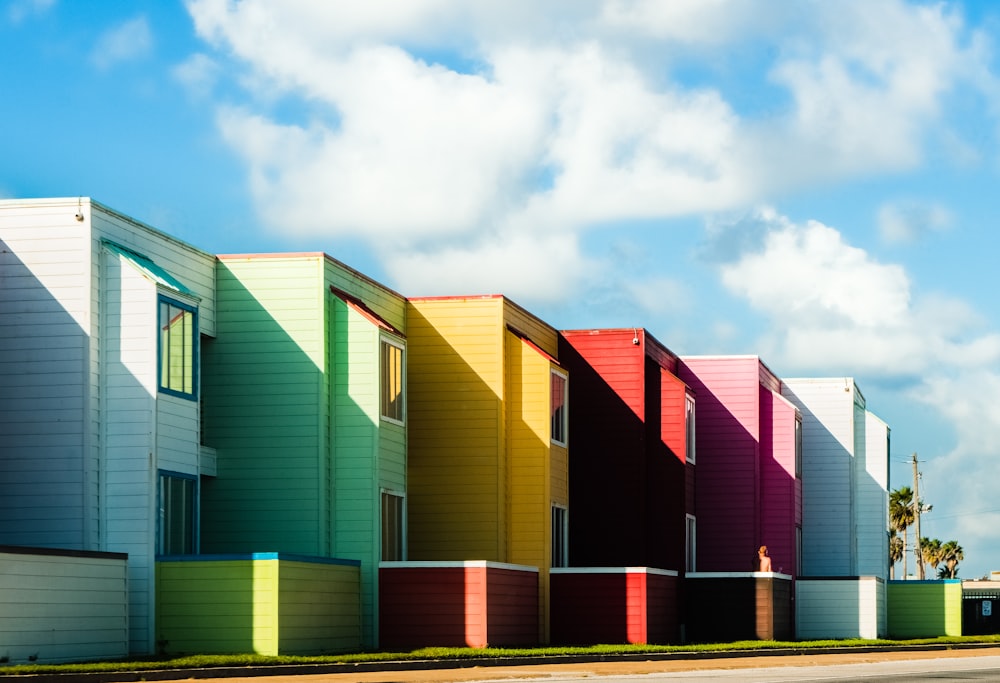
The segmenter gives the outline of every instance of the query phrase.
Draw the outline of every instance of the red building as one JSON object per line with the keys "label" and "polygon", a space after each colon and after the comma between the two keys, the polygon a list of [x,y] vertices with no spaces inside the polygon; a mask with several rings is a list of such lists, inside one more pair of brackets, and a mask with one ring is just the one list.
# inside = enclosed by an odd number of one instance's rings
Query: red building
{"label": "red building", "polygon": [[573,453],[569,474],[570,498],[573,504],[569,534],[570,567],[651,567],[680,571],[685,568],[685,513],[693,514],[693,444],[687,433],[693,424],[694,395],[677,376],[678,358],[644,329],[563,330],[560,334],[560,358],[573,377],[569,385],[570,425]]}

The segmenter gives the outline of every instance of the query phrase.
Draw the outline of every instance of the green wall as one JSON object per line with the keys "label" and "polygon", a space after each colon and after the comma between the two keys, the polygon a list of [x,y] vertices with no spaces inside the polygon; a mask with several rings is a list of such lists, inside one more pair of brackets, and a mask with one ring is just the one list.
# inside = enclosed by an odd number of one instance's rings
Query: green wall
{"label": "green wall", "polygon": [[888,617],[888,638],[899,639],[962,635],[962,587],[961,580],[918,581],[905,580],[889,581],[887,587]]}
{"label": "green wall", "polygon": [[156,637],[158,651],[167,654],[209,653],[316,654],[357,650],[361,645],[360,576],[358,563],[264,553],[245,556],[208,556],[204,559],[157,561],[157,616]]}

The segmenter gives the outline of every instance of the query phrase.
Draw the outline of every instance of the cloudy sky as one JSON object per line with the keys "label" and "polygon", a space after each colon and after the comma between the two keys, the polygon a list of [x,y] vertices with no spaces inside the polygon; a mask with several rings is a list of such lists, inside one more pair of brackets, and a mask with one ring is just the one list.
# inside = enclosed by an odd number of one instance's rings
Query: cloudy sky
{"label": "cloudy sky", "polygon": [[1000,10],[989,2],[658,0],[371,0],[363,3],[207,0],[102,3],[7,0],[0,5],[0,197],[88,196],[214,253],[322,250],[408,295],[504,293],[558,328],[643,326],[678,354],[758,354],[779,376],[853,376],[875,412],[892,426],[892,486],[911,484],[910,454],[921,460],[923,498],[935,508],[923,518],[922,533],[964,546],[960,575],[970,579],[1000,568],[1000,501],[1000,312],[995,302],[1000,151]]}

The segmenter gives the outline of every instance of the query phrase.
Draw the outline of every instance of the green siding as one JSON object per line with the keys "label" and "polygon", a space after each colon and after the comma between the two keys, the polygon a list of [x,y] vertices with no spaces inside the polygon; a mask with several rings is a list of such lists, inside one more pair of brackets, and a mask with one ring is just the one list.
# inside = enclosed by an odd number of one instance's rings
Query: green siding
{"label": "green siding", "polygon": [[322,257],[226,260],[219,263],[217,275],[218,338],[205,344],[203,372],[205,443],[216,448],[218,477],[205,480],[202,491],[202,552],[243,552],[270,551],[325,555],[330,551],[324,524],[327,492],[322,486],[325,463],[325,335],[323,323],[323,261]]}
{"label": "green siding", "polygon": [[939,580],[935,581],[889,581],[887,589],[888,615],[888,638],[899,639],[950,636],[960,636],[962,632],[962,586],[960,580]]}
{"label": "green siding", "polygon": [[159,649],[168,654],[199,653],[315,654],[353,650],[360,648],[360,579],[358,567],[353,565],[318,563],[296,560],[246,558],[197,561],[162,561],[157,563],[157,640]]}

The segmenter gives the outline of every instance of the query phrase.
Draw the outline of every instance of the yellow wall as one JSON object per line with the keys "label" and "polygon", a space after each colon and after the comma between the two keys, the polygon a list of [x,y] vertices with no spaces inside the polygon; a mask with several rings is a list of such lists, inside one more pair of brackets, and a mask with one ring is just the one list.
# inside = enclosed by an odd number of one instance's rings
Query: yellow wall
{"label": "yellow wall", "polygon": [[493,297],[461,299],[456,298],[409,301],[407,308],[409,471],[408,502],[408,560],[482,560],[508,562],[502,531],[505,523],[505,503],[502,492],[504,464],[502,339],[502,299]]}
{"label": "yellow wall", "polygon": [[550,444],[550,377],[558,344],[557,331],[501,296],[410,300],[407,308],[409,467],[408,506],[409,560],[486,560],[539,567],[539,630],[543,643],[548,641],[548,569],[551,564],[551,505],[568,506],[568,449]]}

